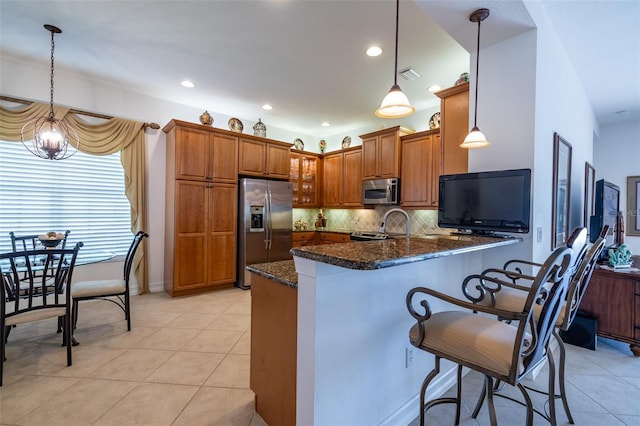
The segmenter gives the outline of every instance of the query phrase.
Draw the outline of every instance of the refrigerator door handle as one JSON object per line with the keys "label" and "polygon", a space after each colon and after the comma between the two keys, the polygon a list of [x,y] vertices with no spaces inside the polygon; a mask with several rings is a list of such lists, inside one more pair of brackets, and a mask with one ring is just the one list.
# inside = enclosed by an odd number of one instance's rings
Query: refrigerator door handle
{"label": "refrigerator door handle", "polygon": [[268,249],[271,249],[272,243],[273,232],[272,217],[272,200],[271,191],[269,190],[267,191],[268,201],[268,221],[267,225],[268,231]]}
{"label": "refrigerator door handle", "polygon": [[269,230],[270,210],[269,199],[268,195],[268,191],[265,191],[265,212],[263,225],[264,229],[264,234],[265,249],[266,251],[269,247]]}

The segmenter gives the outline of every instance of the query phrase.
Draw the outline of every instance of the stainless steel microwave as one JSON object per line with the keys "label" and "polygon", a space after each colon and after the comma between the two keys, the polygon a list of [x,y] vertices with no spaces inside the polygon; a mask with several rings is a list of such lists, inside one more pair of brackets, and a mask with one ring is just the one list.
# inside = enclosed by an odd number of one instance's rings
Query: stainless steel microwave
{"label": "stainless steel microwave", "polygon": [[400,203],[400,183],[398,177],[389,179],[367,180],[363,181],[363,204],[368,205],[395,205]]}

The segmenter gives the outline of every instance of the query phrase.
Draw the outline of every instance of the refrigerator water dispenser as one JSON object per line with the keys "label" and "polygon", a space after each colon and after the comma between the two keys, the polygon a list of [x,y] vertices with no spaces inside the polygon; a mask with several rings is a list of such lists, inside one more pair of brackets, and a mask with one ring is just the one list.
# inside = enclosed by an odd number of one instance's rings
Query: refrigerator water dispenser
{"label": "refrigerator water dispenser", "polygon": [[250,206],[250,232],[264,232],[264,206]]}

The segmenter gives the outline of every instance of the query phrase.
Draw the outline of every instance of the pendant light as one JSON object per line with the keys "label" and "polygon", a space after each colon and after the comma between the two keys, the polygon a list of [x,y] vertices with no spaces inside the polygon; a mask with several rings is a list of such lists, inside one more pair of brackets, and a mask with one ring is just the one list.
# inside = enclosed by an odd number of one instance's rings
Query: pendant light
{"label": "pendant light", "polygon": [[[49,115],[45,117],[40,117],[32,121],[25,123],[21,130],[21,141],[26,148],[33,154],[43,159],[60,160],[68,158],[77,152],[79,145],[79,138],[77,134],[64,120],[55,118],[53,106],[54,86],[54,35],[62,32],[59,28],[52,25],[47,24],[43,27],[51,33],[51,57],[50,80],[50,106]],[[33,128],[33,134],[29,131]]]}
{"label": "pendant light", "polygon": [[407,97],[402,91],[397,83],[398,65],[398,31],[399,23],[399,0],[396,0],[396,22],[395,45],[395,56],[394,79],[394,84],[387,95],[383,99],[379,109],[375,110],[375,115],[382,118],[399,118],[409,116],[415,112],[415,108],[411,106]]}
{"label": "pendant light", "polygon": [[482,21],[488,17],[490,13],[489,9],[483,8],[472,12],[468,19],[472,22],[478,22],[477,48],[476,67],[475,96],[474,117],[474,125],[469,134],[465,138],[463,142],[460,146],[463,148],[482,148],[490,145],[486,138],[477,126],[478,92],[478,84],[480,48],[480,25]]}

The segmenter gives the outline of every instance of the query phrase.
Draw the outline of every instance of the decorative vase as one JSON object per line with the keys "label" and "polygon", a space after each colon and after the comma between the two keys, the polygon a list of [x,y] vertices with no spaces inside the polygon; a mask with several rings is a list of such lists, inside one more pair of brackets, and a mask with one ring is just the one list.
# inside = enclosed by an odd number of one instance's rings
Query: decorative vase
{"label": "decorative vase", "polygon": [[326,151],[327,145],[326,141],[323,139],[324,140],[320,140],[319,145],[320,153],[324,153]]}
{"label": "decorative vase", "polygon": [[266,127],[264,123],[262,123],[260,117],[259,120],[253,127],[254,133],[255,136],[266,137]]}
{"label": "decorative vase", "polygon": [[204,125],[209,125],[210,127],[213,123],[213,117],[207,112],[209,111],[205,111],[205,112],[201,114],[199,118],[201,123]]}

